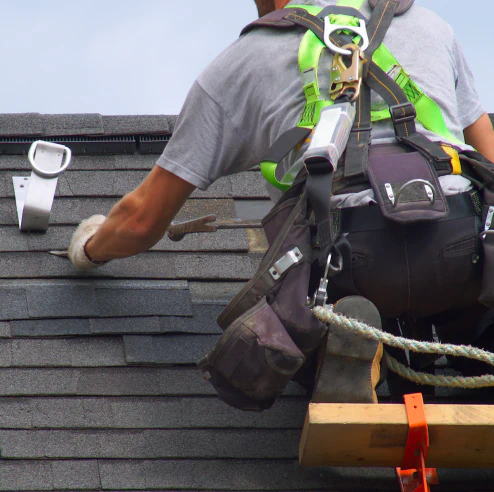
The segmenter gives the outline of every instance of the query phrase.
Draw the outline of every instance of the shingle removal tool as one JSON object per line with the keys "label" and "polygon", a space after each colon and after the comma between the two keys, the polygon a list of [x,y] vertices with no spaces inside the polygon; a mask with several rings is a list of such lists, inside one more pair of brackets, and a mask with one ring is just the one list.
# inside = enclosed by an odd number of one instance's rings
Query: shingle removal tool
{"label": "shingle removal tool", "polygon": [[244,222],[240,220],[222,220],[216,221],[216,216],[213,214],[210,215],[184,222],[172,222],[168,229],[167,234],[172,241],[181,241],[187,234],[203,232],[215,232],[220,229],[236,229],[259,228],[263,227],[260,223]]}
{"label": "shingle removal tool", "polygon": [[32,168],[31,177],[13,177],[13,182],[19,226],[21,231],[39,231],[46,232],[48,228],[51,210],[57,185],[58,176],[66,170],[70,163],[72,153],[68,147],[51,142],[37,141],[32,144],[28,153],[28,159]]}

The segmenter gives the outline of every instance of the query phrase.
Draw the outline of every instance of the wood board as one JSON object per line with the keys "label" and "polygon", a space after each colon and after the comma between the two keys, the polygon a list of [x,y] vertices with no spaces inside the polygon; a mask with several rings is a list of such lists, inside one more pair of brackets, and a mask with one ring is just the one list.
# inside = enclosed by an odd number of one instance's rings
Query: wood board
{"label": "wood board", "polygon": [[[299,458],[301,466],[401,467],[408,430],[408,422],[404,404],[318,404],[310,403],[299,447]],[[428,425],[430,445],[426,463],[428,467],[494,468],[494,406],[478,405],[425,404],[425,414]]]}

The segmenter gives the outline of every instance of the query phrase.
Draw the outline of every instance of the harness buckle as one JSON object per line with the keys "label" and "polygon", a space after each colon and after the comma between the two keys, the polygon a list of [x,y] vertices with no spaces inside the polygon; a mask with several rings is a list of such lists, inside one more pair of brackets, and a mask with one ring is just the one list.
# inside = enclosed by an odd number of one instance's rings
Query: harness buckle
{"label": "harness buckle", "polygon": [[411,102],[404,103],[392,106],[389,107],[390,114],[394,125],[401,124],[410,121],[415,120],[417,115],[415,107]]}
{"label": "harness buckle", "polygon": [[369,44],[369,40],[367,32],[366,23],[363,19],[359,19],[359,26],[332,24],[331,23],[329,16],[324,18],[324,41],[326,45],[333,53],[349,56],[353,53],[348,48],[348,46],[338,47],[330,40],[330,35],[336,31],[351,31],[361,37],[362,41],[362,45],[360,48],[362,52],[368,48]]}
{"label": "harness buckle", "polygon": [[344,60],[344,55],[338,53],[334,54],[332,66],[330,72],[330,88],[329,92],[332,99],[335,100],[344,94],[348,96],[352,103],[359,97],[362,80],[363,64],[367,61],[360,47],[354,44],[345,45],[352,58],[348,67]]}

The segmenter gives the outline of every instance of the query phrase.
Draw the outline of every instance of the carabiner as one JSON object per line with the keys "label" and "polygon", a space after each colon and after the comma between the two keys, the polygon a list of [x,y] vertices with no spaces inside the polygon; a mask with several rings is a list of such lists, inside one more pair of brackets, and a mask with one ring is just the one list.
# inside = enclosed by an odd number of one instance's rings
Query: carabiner
{"label": "carabiner", "polygon": [[344,55],[337,53],[333,56],[333,61],[330,73],[330,85],[329,90],[331,98],[335,100],[339,97],[344,94],[348,96],[351,102],[355,101],[359,97],[362,80],[363,64],[367,61],[360,48],[354,44],[349,44],[344,46],[351,55],[350,66],[346,65],[343,59]]}
{"label": "carabiner", "polygon": [[343,47],[336,46],[330,39],[330,35],[336,31],[351,31],[360,36],[362,40],[362,46],[360,47],[361,51],[365,51],[369,45],[369,40],[365,21],[359,18],[359,26],[345,26],[331,23],[328,15],[324,20],[324,41],[326,45],[333,53],[337,53],[348,56],[352,54],[351,52]]}

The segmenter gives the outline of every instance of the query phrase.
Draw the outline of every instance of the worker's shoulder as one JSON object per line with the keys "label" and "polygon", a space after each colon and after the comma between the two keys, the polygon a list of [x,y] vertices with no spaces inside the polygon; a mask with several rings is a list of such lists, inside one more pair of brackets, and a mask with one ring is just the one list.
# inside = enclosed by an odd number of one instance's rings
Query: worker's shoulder
{"label": "worker's shoulder", "polygon": [[300,44],[302,33],[297,29],[281,32],[275,29],[265,28],[258,28],[242,36],[235,41],[213,60],[198,78],[198,82],[210,95],[215,92],[226,90],[233,90],[239,86],[246,87],[251,81],[253,86],[257,85],[258,91],[270,82],[276,84],[285,77],[298,76],[298,49]]}
{"label": "worker's shoulder", "polygon": [[435,12],[425,7],[415,4],[413,6],[405,15],[396,17],[393,23],[398,24],[407,23],[415,28],[421,28],[434,30],[436,32],[441,35],[451,36],[455,33],[449,23],[447,22]]}

